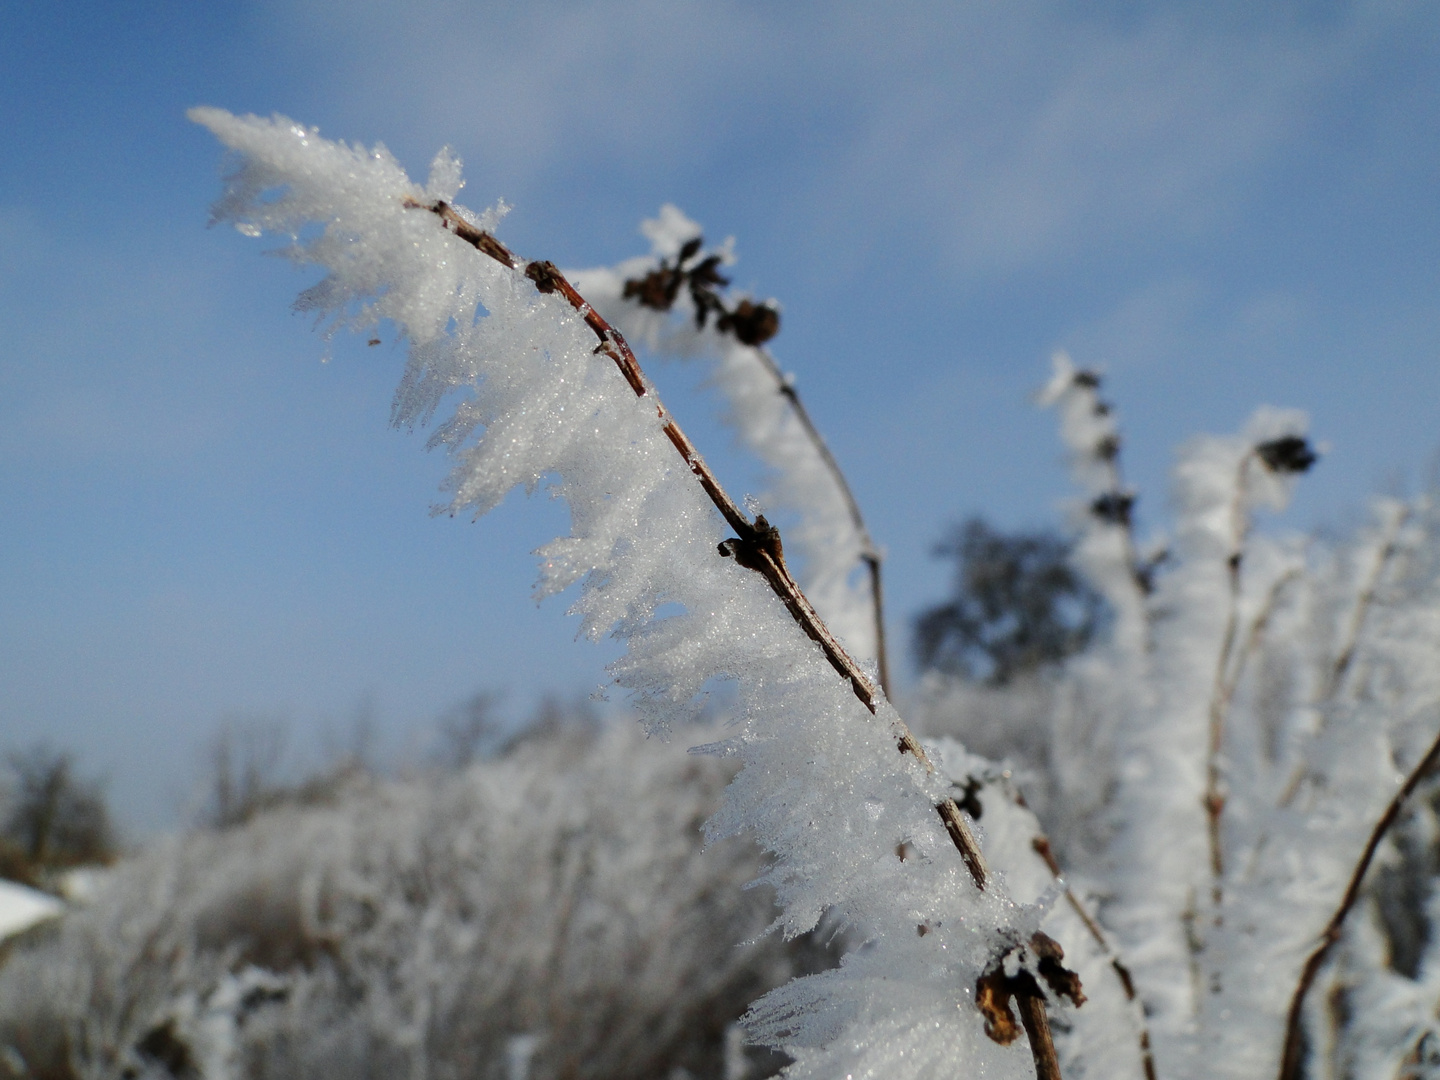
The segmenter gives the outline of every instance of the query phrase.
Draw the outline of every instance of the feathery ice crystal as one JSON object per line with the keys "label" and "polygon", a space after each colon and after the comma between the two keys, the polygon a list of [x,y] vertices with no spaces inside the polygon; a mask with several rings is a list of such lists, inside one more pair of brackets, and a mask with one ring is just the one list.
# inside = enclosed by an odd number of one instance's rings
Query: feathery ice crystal
{"label": "feathery ice crystal", "polygon": [[[459,186],[459,163],[442,151],[424,188],[411,182],[388,152],[333,143],[288,120],[238,117],[210,108],[190,113],[239,155],[240,163],[214,213],[249,235],[270,232],[289,237],[292,260],[323,266],[328,275],[299,304],[356,330],[390,319],[410,342],[410,360],[393,408],[397,423],[428,420],[450,399],[455,407],[431,439],[454,455],[451,512],[485,513],[518,484],[531,492],[545,482],[570,506],[572,533],[541,548],[540,596],[581,586],[572,608],[588,637],[620,636],[628,651],[611,669],[653,729],[662,730],[691,715],[711,679],[733,681],[738,730],[710,750],[738,757],[743,765],[707,831],[714,838],[747,831],[774,857],[762,879],[774,887],[783,912],[777,924],[789,936],[809,930],[826,912],[867,939],[838,972],[795,981],[757,1004],[755,1031],[795,1056],[791,1075],[931,1076],[958,1065],[986,1077],[1027,1076],[1031,1066],[1022,1042],[1004,1048],[986,1037],[974,1000],[977,980],[1002,954],[1022,955],[1048,904],[1016,904],[998,878],[979,890],[934,809],[950,796],[950,781],[895,750],[900,719],[882,698],[872,716],[758,575],[716,552],[728,531],[662,427],[652,393],[637,397],[574,307],[518,272],[478,253],[423,208],[452,200]],[[471,229],[493,229],[502,209],[478,217],[453,209]]]}

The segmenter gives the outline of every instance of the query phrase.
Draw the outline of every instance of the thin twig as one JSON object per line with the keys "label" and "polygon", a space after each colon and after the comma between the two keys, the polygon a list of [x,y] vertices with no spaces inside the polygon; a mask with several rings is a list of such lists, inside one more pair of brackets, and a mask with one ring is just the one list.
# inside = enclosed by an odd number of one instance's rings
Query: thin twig
{"label": "thin twig", "polygon": [[803,430],[831,477],[846,506],[861,545],[860,559],[866,564],[871,585],[873,619],[876,642],[876,658],[881,688],[889,698],[891,691],[885,628],[881,564],[883,556],[871,537],[861,509],[844,473],[801,399],[792,379],[785,375],[769,352],[761,346],[753,346],[752,350],[775,382],[778,393],[786,398]]}
{"label": "thin twig", "polygon": [[1218,926],[1223,895],[1224,868],[1221,823],[1225,800],[1220,762],[1230,693],[1234,691],[1227,678],[1238,632],[1243,551],[1249,523],[1244,510],[1247,470],[1256,455],[1252,449],[1243,456],[1238,467],[1235,491],[1231,506],[1231,547],[1226,561],[1228,590],[1226,623],[1218,656],[1209,707],[1209,734],[1206,769],[1206,789],[1203,803],[1207,816],[1214,917]]}
{"label": "thin twig", "polygon": [[[761,574],[806,634],[819,645],[828,660],[871,713],[876,714],[880,691],[828,630],[786,567],[779,532],[760,515],[752,522],[723,488],[696,448],[648,386],[634,353],[622,335],[585,301],[553,263],[545,261],[524,262],[493,236],[469,223],[444,200],[427,205],[406,197],[403,205],[435,213],[444,228],[511,270],[522,271],[542,293],[561,295],[600,339],[594,352],[611,357],[637,397],[651,397],[665,433],[737,537],[719,544],[720,553]],[[985,890],[990,878],[988,867],[970,826],[952,797],[945,797],[935,808],[978,889]],[[893,720],[901,753],[908,753],[931,774],[935,767],[913,734],[898,716]],[[1047,1022],[1033,1027],[1026,1021],[1036,1062],[1057,1060]],[[1058,1065],[1050,1075],[1059,1080]]]}
{"label": "thin twig", "polygon": [[1411,513],[1411,508],[1407,503],[1398,515],[1376,559],[1374,567],[1357,597],[1346,639],[1329,674],[1324,694],[1326,701],[1336,697],[1343,686],[1354,659],[1367,617],[1376,597],[1386,569],[1397,551],[1399,536]]}
{"label": "thin twig", "polygon": [[[436,214],[446,229],[507,268],[524,272],[543,293],[557,293],[578,312],[600,341],[595,351],[611,357],[637,397],[650,397],[662,422],[662,428],[727,523],[739,535],[720,544],[722,554],[761,574],[806,634],[817,643],[834,669],[849,682],[854,694],[875,715],[881,693],[860,666],[847,653],[820,618],[786,567],[779,532],[761,516],[752,522],[728,494],[695,447],[647,384],[635,355],[624,338],[585,301],[552,262],[523,262],[490,233],[476,228],[444,201],[426,205],[407,198],[404,205]],[[984,889],[989,882],[988,866],[969,826],[953,799],[945,798],[936,809],[978,888]],[[897,717],[894,721],[901,753],[908,753],[929,772],[934,772],[933,764],[909,728]]]}
{"label": "thin twig", "polygon": [[1277,578],[1271,586],[1264,603],[1252,623],[1245,644],[1238,654],[1235,665],[1225,689],[1225,702],[1227,709],[1243,677],[1249,661],[1257,652],[1265,631],[1277,608],[1280,595],[1289,584],[1300,577],[1301,571],[1300,567],[1291,567]]}
{"label": "thin twig", "polygon": [[1306,959],[1289,1007],[1279,1075],[1279,1080],[1301,1080],[1303,1065],[1303,1010],[1305,998],[1330,951],[1340,939],[1344,921],[1358,899],[1365,875],[1384,837],[1396,821],[1407,800],[1440,760],[1440,733],[1393,797],[1373,828],[1359,860],[1354,868],[1340,903],[1320,935],[1319,943]]}
{"label": "thin twig", "polygon": [[[1278,606],[1279,599],[1286,586],[1300,577],[1301,567],[1291,567],[1277,578],[1269,588],[1264,602],[1252,622],[1244,644],[1239,650],[1229,675],[1218,689],[1212,704],[1212,755],[1219,754],[1215,739],[1223,737],[1224,729],[1234,697],[1242,681],[1250,659],[1257,653],[1265,631]],[[1215,793],[1223,808],[1223,797],[1217,789]]]}
{"label": "thin twig", "polygon": [[[1032,839],[1032,849],[1040,856],[1055,879],[1063,885],[1065,898],[1104,955],[1109,958],[1111,967],[1120,983],[1127,1000],[1131,1003],[1138,1029],[1139,1050],[1146,1080],[1156,1080],[1157,1075],[1151,1048],[1151,1040],[1143,1006],[1139,1001],[1132,975],[1095,919],[1089,912],[1065,879],[1048,837],[1041,833]],[[1026,805],[1023,796],[1017,791],[1013,796],[1020,805]]]}
{"label": "thin twig", "polygon": [[1028,1036],[1036,1071],[1036,1080],[1062,1080],[1043,997],[1026,994],[1016,994],[1017,1003],[1022,1023]]}
{"label": "thin twig", "polygon": [[[1397,551],[1400,532],[1411,514],[1411,507],[1407,504],[1398,516],[1376,559],[1373,569],[1357,595],[1346,637],[1326,678],[1320,701],[1328,705],[1337,700],[1342,689],[1346,688],[1348,675],[1358,652],[1360,638],[1379,591],[1384,575]],[[1309,771],[1303,759],[1297,764],[1280,796],[1277,805],[1281,808],[1287,808],[1297,795]]]}

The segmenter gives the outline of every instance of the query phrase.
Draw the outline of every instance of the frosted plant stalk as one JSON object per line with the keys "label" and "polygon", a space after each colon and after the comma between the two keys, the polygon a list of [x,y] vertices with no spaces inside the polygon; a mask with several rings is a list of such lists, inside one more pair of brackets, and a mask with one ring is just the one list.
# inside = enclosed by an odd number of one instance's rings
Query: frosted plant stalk
{"label": "frosted plant stalk", "polygon": [[[1365,889],[1366,871],[1431,763],[1435,679],[1437,560],[1433,535],[1405,526],[1425,506],[1379,501],[1375,526],[1340,548],[1250,533],[1254,510],[1282,506],[1292,477],[1313,462],[1300,414],[1262,408],[1238,437],[1192,439],[1175,468],[1179,534],[1165,571],[1149,581],[1129,572],[1135,564],[1129,517],[1134,496],[1111,467],[1119,445],[1111,411],[1098,397],[1099,379],[1060,356],[1041,402],[1060,406],[1062,432],[1083,497],[1075,562],[1117,608],[1113,640],[1071,662],[1059,680],[1051,766],[1061,774],[1050,784],[1061,819],[1091,814],[1089,791],[1068,779],[1078,771],[1104,791],[1111,839],[1093,869],[1096,888],[1111,897],[1104,920],[1118,930],[1157,1034],[1156,1065],[1163,1076],[1209,1077],[1300,1076],[1302,1027],[1311,1032],[1313,1055],[1379,1053],[1365,1025],[1335,1019],[1352,1008],[1376,1008],[1382,985],[1413,1000],[1425,992],[1358,947],[1366,928],[1356,930],[1353,947],[1340,948]],[[1410,1028],[1406,1047],[1389,1058],[1389,1078],[1426,1033]],[[1114,739],[1075,738],[1067,729],[1078,722],[1082,733],[1115,731]],[[1338,950],[1345,967],[1321,974]]]}
{"label": "frosted plant stalk", "polygon": [[[291,257],[324,266],[329,276],[302,296],[301,306],[357,328],[392,319],[411,343],[411,361],[394,409],[399,423],[427,418],[451,389],[465,391],[434,438],[456,457],[450,510],[484,513],[517,484],[534,491],[548,476],[571,509],[572,533],[541,548],[540,596],[581,585],[572,609],[588,637],[615,634],[628,646],[611,671],[656,730],[692,714],[708,681],[734,679],[740,731],[714,748],[744,763],[709,831],[714,837],[747,830],[776,857],[764,879],[775,887],[787,935],[807,931],[827,911],[870,934],[870,943],[835,974],[799,980],[756,1005],[772,1022],[756,1025],[795,1058],[794,1077],[870,1069],[901,1078],[933,1075],[962,1063],[995,1076],[1024,1075],[1026,1058],[987,1039],[974,1001],[979,979],[1005,955],[1035,982],[1039,959],[1028,951],[1044,907],[1017,905],[990,875],[949,790],[894,710],[820,622],[786,571],[777,533],[730,501],[650,388],[623,341],[549,263],[521,263],[492,236],[498,211],[477,219],[450,204],[459,185],[459,163],[442,152],[425,187],[412,184],[388,153],[331,143],[299,125],[205,109],[191,113],[242,157],[214,214],[243,228],[292,236]],[[1043,1065],[1046,1050],[1032,1028],[1032,1052]],[[324,231],[301,242],[300,231],[313,222]],[[683,613],[657,618],[657,610],[672,603]],[[910,845],[915,858],[895,858],[899,843]]]}

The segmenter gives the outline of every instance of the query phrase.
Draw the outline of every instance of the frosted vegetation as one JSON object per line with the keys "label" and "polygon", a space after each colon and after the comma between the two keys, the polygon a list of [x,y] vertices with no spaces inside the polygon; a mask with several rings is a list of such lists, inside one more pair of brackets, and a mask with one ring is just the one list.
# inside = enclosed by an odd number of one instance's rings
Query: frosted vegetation
{"label": "frosted vegetation", "polygon": [[[724,761],[687,755],[679,744],[657,744],[632,723],[600,733],[581,729],[527,739],[502,756],[456,773],[381,783],[356,775],[324,805],[279,805],[234,829],[201,831],[148,852],[111,872],[98,902],[75,913],[0,969],[0,1037],[37,1077],[486,1077],[537,1076],[666,1077],[678,1066],[697,1076],[721,1076],[730,1026],[751,999],[792,976],[834,963],[823,944],[809,938],[788,944],[764,932],[774,914],[767,892],[737,888],[763,870],[755,847],[736,841],[702,847],[699,830],[735,769]],[[762,1075],[770,1059],[729,1046],[732,1069]]]}
{"label": "frosted vegetation", "polygon": [[[697,225],[670,206],[644,227],[653,251],[616,267],[570,274],[584,303],[550,264],[519,261],[494,237],[504,206],[476,215],[455,206],[460,164],[443,151],[421,187],[385,151],[326,141],[299,124],[194,111],[237,157],[215,219],[286,238],[289,258],[326,273],[298,302],[337,329],[393,328],[410,346],[392,415],[453,455],[448,513],[485,514],[517,485],[565,499],[572,530],[540,548],[539,596],[567,592],[585,635],[625,642],[611,673],[648,730],[534,740],[445,781],[357,782],[320,807],[277,806],[228,831],[199,833],[117,868],[97,902],[18,951],[0,972],[0,1039],[11,1071],[56,1076],[761,1076],[788,1059],[791,1077],[1430,1077],[1440,1056],[1440,936],[1431,931],[1440,799],[1429,778],[1440,717],[1440,516],[1430,498],[1378,500],[1355,537],[1328,543],[1255,531],[1315,462],[1301,413],[1261,408],[1238,435],[1190,440],[1176,463],[1173,537],[1140,544],[1120,463],[1120,427],[1095,375],[1059,356],[1041,402],[1056,409],[1078,487],[1071,565],[1109,607],[1103,631],[1063,664],[991,685],[935,675],[914,710],[933,739],[922,750],[884,695],[878,553],[849,492],[765,344],[779,325],[776,305],[724,293],[731,246],[705,252]],[[785,514],[787,553],[838,644],[784,586],[774,534],[718,493],[612,327],[653,351],[706,361],[738,432],[771,472],[763,503]],[[701,737],[697,725],[718,699],[729,721]],[[703,737],[703,758],[678,748]]]}

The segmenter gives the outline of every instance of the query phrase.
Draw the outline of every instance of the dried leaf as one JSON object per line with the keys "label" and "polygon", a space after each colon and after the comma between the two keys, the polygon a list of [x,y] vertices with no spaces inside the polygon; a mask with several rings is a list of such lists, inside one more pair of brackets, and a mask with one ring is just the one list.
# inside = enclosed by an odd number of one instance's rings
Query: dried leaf
{"label": "dried leaf", "polygon": [[1012,981],[1005,974],[1002,965],[979,978],[976,988],[976,1003],[985,1019],[985,1031],[990,1040],[1007,1047],[1019,1037],[1021,1029],[1011,1009],[1011,999],[1013,995]]}
{"label": "dried leaf", "polygon": [[1042,932],[1037,932],[1032,936],[1031,945],[1038,958],[1038,971],[1056,997],[1067,997],[1075,1007],[1081,1006],[1086,999],[1078,974],[1063,966],[1064,950],[1058,942]]}

